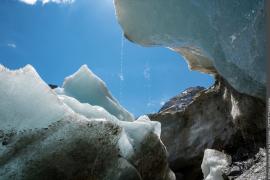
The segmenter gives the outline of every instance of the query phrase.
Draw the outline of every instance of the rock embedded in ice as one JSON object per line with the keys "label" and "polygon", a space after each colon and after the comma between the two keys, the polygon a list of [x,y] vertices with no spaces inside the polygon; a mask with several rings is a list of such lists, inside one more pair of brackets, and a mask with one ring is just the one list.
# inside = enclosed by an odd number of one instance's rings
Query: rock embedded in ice
{"label": "rock embedded in ice", "polygon": [[[88,84],[91,93],[82,94],[86,100],[90,100],[95,99],[98,92],[99,98],[110,99],[106,101],[101,101],[100,106],[80,102],[79,100],[65,94],[65,89],[58,88],[54,91],[42,80],[34,69],[29,65],[22,69],[14,71],[9,70],[0,65],[0,143],[0,179],[20,179],[24,180],[31,179],[75,179],[101,179],[124,180],[130,179],[134,180],[149,179],[157,180],[161,179],[168,180],[175,180],[174,174],[169,168],[167,160],[167,151],[160,139],[160,123],[150,121],[147,116],[143,116],[137,121],[132,122],[131,115],[120,106],[112,97],[102,81],[97,77],[90,73],[90,70],[82,68],[87,72],[78,76],[72,76],[66,80],[73,86],[72,92],[82,92],[84,87],[80,82]],[[115,115],[108,112],[104,103],[110,103],[112,112],[117,112]],[[124,117],[128,117],[131,119],[123,119],[119,120],[120,115]],[[82,78],[82,82],[75,78]],[[116,104],[111,105],[110,100]],[[77,82],[78,87],[73,87]],[[76,83],[71,83],[73,79]],[[66,86],[69,90],[70,86]],[[73,91],[75,89],[79,91]]]}
{"label": "rock embedded in ice", "polygon": [[231,163],[231,157],[223,153],[216,150],[210,149],[206,149],[204,153],[203,161],[201,166],[204,177],[204,180],[224,180],[223,175],[230,165]]}
{"label": "rock embedded in ice", "polygon": [[172,0],[168,1],[160,0],[114,0],[115,4],[117,17],[127,39],[145,46],[152,46],[159,45],[169,47],[183,55],[188,62],[190,69],[212,74],[217,73],[226,79],[237,91],[264,99],[266,90],[266,13],[265,0],[254,0],[250,1],[234,0],[203,1],[199,0]]}
{"label": "rock embedded in ice", "polygon": [[70,76],[66,78],[63,84],[62,89],[57,89],[56,92],[64,94],[73,97],[82,103],[87,103],[92,105],[96,105],[102,107],[108,111],[108,112],[116,117],[121,120],[126,121],[133,121],[134,119],[133,115],[127,111],[124,107],[122,107],[116,99],[112,96],[110,92],[107,88],[105,83],[90,70],[87,65],[83,65],[77,72]]}
{"label": "rock embedded in ice", "polygon": [[103,179],[113,172],[117,171],[120,174],[129,174],[126,172],[137,174],[137,171],[130,162],[126,161],[126,166],[131,168],[122,169],[123,164],[117,162],[121,161],[119,154],[119,148],[125,148],[117,146],[121,133],[121,128],[114,123],[109,121],[89,120],[80,116],[71,116],[64,119],[66,120],[52,124],[47,129],[38,129],[31,131],[26,131],[13,135],[9,142],[8,146],[2,146],[0,149],[0,179],[38,179],[42,177],[45,179],[55,179],[56,176],[59,179]]}
{"label": "rock embedded in ice", "polygon": [[136,149],[131,157],[125,157],[123,150],[127,149],[126,144],[118,143],[125,133],[123,128],[111,121],[88,120],[80,116],[70,116],[63,121],[52,124],[49,128],[43,129],[38,129],[31,131],[27,131],[13,135],[9,142],[9,146],[0,146],[0,179],[38,179],[42,177],[45,179],[55,179],[56,176],[59,179],[94,179],[131,180],[150,179],[157,180],[161,179],[168,180],[174,180],[175,178],[168,166],[166,156],[166,149],[157,136],[150,132],[141,142],[140,149]]}

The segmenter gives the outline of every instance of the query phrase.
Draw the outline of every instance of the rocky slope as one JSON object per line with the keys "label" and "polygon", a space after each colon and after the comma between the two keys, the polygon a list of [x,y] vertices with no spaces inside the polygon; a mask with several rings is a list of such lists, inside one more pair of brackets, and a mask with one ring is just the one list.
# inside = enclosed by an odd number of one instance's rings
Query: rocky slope
{"label": "rocky slope", "polygon": [[[185,179],[200,179],[202,176],[200,167],[205,149],[215,149],[226,153],[232,156],[232,162],[241,161],[254,156],[258,151],[260,147],[265,147],[265,103],[259,99],[254,97],[239,93],[232,87],[222,77],[216,77],[216,83],[208,89],[197,91],[184,92],[180,96],[183,100],[183,104],[186,104],[184,108],[174,111],[169,107],[158,113],[149,115],[150,119],[161,122],[162,127],[161,138],[169,153],[169,159],[170,167],[180,178],[180,174]],[[177,101],[168,101],[172,108],[176,105],[170,103]],[[190,102],[185,101],[189,97]],[[181,105],[181,101],[176,103]]]}
{"label": "rocky slope", "polygon": [[237,161],[232,163],[228,169],[229,169],[227,176],[230,180],[236,179],[237,180],[262,180],[266,179],[266,150],[264,149],[260,149],[258,153],[254,156],[247,159],[243,161]]}
{"label": "rocky slope", "polygon": [[213,179],[216,180],[262,180],[266,179],[266,150],[264,149],[259,149],[258,153],[254,156],[247,159],[242,159],[242,161],[232,161],[233,158],[229,155],[223,153],[216,150],[211,149],[207,149],[206,151],[205,149],[203,161],[201,167],[203,172],[204,178],[204,179],[211,180]]}
{"label": "rocky slope", "polygon": [[184,110],[193,100],[194,96],[201,91],[205,89],[206,88],[198,86],[196,87],[192,87],[187,89],[178,95],[172,98],[167,102],[163,105],[159,111],[159,113],[162,112],[175,112]]}

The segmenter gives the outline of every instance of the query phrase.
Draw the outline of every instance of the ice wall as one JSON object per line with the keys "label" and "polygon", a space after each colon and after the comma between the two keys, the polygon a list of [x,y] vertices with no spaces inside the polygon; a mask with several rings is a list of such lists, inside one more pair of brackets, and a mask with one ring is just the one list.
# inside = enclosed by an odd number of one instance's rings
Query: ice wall
{"label": "ice wall", "polygon": [[202,72],[213,74],[217,73],[224,77],[230,84],[240,92],[244,93],[264,99],[265,95],[266,73],[266,15],[265,0],[252,0],[248,1],[238,0],[219,0],[215,1],[199,0],[135,0],[114,0],[118,20],[123,29],[126,38],[132,41],[145,46],[162,46],[169,47],[183,55],[188,62],[191,69],[198,70]]}
{"label": "ice wall", "polygon": [[29,65],[21,69],[12,71],[7,69],[1,65],[0,70],[0,164],[0,179],[38,179],[42,178],[47,179],[80,179],[110,179],[114,180],[125,179],[156,179],[175,180],[175,176],[169,168],[167,161],[167,151],[160,139],[161,123],[150,121],[148,117],[144,116],[133,122],[133,116],[121,106],[112,96],[102,80],[96,77],[85,65],[76,73],[65,80],[63,87],[53,90],[41,79],[33,67]]}

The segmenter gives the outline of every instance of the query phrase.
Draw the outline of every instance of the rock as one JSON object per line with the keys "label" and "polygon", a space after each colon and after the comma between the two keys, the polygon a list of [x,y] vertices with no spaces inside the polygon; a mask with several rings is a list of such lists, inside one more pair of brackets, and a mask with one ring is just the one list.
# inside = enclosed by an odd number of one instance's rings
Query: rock
{"label": "rock", "polygon": [[[83,78],[72,76],[67,80],[72,84],[71,80],[75,81],[78,87],[64,86],[75,95],[86,95],[85,92],[89,91],[93,93],[97,92],[100,96],[79,96],[88,100],[100,102],[100,106],[80,102],[79,100],[64,93],[60,95],[55,92],[59,89],[52,90],[39,76],[33,67],[29,65],[24,68],[18,70],[12,71],[0,65],[0,158],[0,180],[17,179],[23,180],[36,179],[44,179],[44,180],[55,179],[128,180],[126,179],[139,180],[143,179],[164,180],[175,180],[175,176],[168,166],[166,149],[160,139],[161,127],[160,123],[151,121],[147,116],[142,116],[137,121],[132,121],[130,113],[124,110],[117,101],[113,99],[104,83],[96,76],[91,72],[87,72],[85,65],[79,73]],[[122,116],[121,120],[106,110],[108,108],[114,112],[118,112],[117,115],[127,115],[127,119]],[[84,85],[92,84],[87,90],[79,88],[80,83]],[[107,97],[101,97],[102,94]],[[109,104],[105,103],[110,100]],[[61,90],[65,91],[65,87]]]}
{"label": "rock", "polygon": [[219,180],[217,179],[224,180],[258,180],[262,180],[266,179],[266,153],[265,149],[260,148],[256,155],[252,156],[245,160],[243,158],[241,161],[233,162],[232,163],[233,159],[231,156],[215,150],[208,149],[205,151],[203,160],[202,165],[202,170],[204,174],[204,179],[207,180]]}
{"label": "rock", "polygon": [[[234,164],[236,164],[241,167],[242,167],[242,171],[241,175],[234,176],[233,175],[231,179],[242,180],[262,180],[266,179],[266,150],[261,148],[258,153],[254,156],[249,158],[248,160],[235,162]],[[229,175],[230,178],[233,168],[233,167],[231,168],[231,172]]]}
{"label": "rock", "polygon": [[172,98],[167,102],[163,105],[159,111],[159,113],[162,112],[166,111],[167,112],[172,112],[181,111],[185,109],[193,100],[194,96],[206,88],[198,86],[196,87],[192,87],[187,89],[178,95]]}
{"label": "rock", "polygon": [[230,174],[229,175],[233,177],[235,177],[241,175],[243,172],[239,166],[233,166],[230,170]]}
{"label": "rock", "polygon": [[59,87],[58,86],[53,84],[48,84],[51,89],[55,89]]}
{"label": "rock", "polygon": [[238,92],[243,93],[260,98],[264,101],[266,92],[266,40],[266,11],[265,0],[254,0],[250,1],[234,0],[200,1],[202,0],[172,0],[168,1],[160,0],[114,0],[118,20],[124,32],[126,38],[133,42],[146,46],[165,46],[181,54],[187,61],[191,69],[211,74],[218,74],[226,79],[231,86],[235,88]]}
{"label": "rock", "polygon": [[151,120],[161,122],[162,131],[161,132],[161,140],[165,145],[169,153],[169,161],[171,169],[176,173],[183,173],[186,179],[193,180],[202,178],[200,167],[205,149],[215,149],[220,151],[224,151],[228,154],[232,155],[233,161],[244,159],[256,154],[259,147],[264,147],[266,142],[265,137],[265,116],[266,106],[264,102],[258,98],[239,93],[222,78],[217,76],[215,84],[211,87],[198,93],[188,105],[183,110],[170,112],[163,111],[149,116]]}
{"label": "rock", "polygon": [[181,173],[176,173],[175,176],[176,176],[176,180],[184,180],[184,175]]}
{"label": "rock", "polygon": [[4,139],[2,143],[3,146],[8,145],[8,143],[7,139]]}
{"label": "rock", "polygon": [[253,156],[246,160],[242,159],[242,161],[232,162],[233,158],[231,156],[215,150],[209,149],[205,151],[203,160],[202,165],[202,170],[204,174],[204,179],[207,180],[219,180],[217,179],[224,180],[256,180],[260,179],[261,180],[266,179],[266,153],[265,149],[260,148],[256,155]]}
{"label": "rock", "polygon": [[250,169],[245,172],[240,176],[235,179],[236,180],[265,180],[266,178],[266,159],[265,157],[264,161],[258,163],[251,167]]}

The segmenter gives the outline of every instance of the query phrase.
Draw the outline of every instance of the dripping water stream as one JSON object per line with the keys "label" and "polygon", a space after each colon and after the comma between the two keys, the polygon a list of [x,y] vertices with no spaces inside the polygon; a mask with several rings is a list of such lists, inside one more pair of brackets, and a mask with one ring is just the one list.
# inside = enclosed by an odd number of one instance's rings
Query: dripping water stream
{"label": "dripping water stream", "polygon": [[120,72],[119,76],[120,80],[119,95],[119,98],[120,102],[122,101],[123,91],[123,86],[124,76],[123,72],[124,56],[124,44],[125,38],[124,40],[124,35],[122,34],[121,38],[121,42],[120,57]]}

